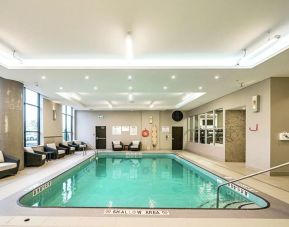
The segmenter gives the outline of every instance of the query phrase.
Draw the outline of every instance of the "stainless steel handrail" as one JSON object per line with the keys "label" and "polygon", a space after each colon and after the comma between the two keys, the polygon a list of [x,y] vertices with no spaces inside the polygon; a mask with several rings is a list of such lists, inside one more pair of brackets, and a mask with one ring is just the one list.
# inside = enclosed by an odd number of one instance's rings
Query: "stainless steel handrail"
{"label": "stainless steel handrail", "polygon": [[216,207],[217,208],[219,208],[219,199],[220,189],[221,187],[231,183],[235,183],[235,182],[243,180],[266,172],[269,172],[276,169],[289,165],[289,162],[288,162],[280,165],[278,165],[277,166],[261,171],[248,175],[245,176],[225,183],[218,185],[217,190]]}

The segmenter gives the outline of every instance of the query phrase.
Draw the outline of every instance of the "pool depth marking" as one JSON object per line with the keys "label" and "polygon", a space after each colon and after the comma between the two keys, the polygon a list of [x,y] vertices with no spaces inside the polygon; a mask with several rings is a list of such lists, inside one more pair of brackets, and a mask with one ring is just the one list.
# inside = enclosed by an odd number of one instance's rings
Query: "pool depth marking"
{"label": "pool depth marking", "polygon": [[144,216],[142,215],[151,216],[159,216],[170,215],[169,211],[167,210],[158,210],[152,209],[154,210],[146,209],[105,209],[104,212],[105,215],[137,215]]}
{"label": "pool depth marking", "polygon": [[50,181],[47,182],[41,185],[33,190],[32,195],[35,196],[48,188],[52,185],[52,182]]}

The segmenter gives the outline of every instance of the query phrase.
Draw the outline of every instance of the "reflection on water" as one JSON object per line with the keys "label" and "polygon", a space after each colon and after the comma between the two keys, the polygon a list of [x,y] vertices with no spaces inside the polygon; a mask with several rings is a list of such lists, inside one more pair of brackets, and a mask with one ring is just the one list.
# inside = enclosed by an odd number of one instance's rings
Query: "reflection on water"
{"label": "reflection on water", "polygon": [[[65,174],[57,179],[52,186],[33,198],[25,202],[35,206],[61,206],[106,207],[123,207],[176,208],[209,207],[215,204],[216,192],[216,183],[210,178],[200,171],[192,170],[182,165],[180,162],[170,158],[100,158],[75,169],[68,174]],[[243,199],[234,192],[230,190],[224,190],[222,198],[235,200]]]}

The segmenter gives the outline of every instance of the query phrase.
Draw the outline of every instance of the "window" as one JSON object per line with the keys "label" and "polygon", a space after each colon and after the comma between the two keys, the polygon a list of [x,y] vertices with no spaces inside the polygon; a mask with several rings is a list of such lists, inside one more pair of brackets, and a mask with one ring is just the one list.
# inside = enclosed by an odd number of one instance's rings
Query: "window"
{"label": "window", "polygon": [[62,108],[62,122],[63,134],[63,138],[65,141],[69,141],[73,140],[73,109],[72,107],[63,105]]}
{"label": "window", "polygon": [[218,109],[214,111],[215,115],[214,114],[215,118],[214,120],[215,136],[215,143],[218,144],[223,144],[223,109]]}
{"label": "window", "polygon": [[[193,126],[194,130],[194,142],[197,143],[215,145],[219,144],[223,144],[223,109],[218,109],[213,111],[212,111],[198,115],[193,116],[192,118],[194,121],[192,125],[191,123],[191,129]],[[192,137],[191,140],[192,142]]]}
{"label": "window", "polygon": [[37,93],[25,88],[24,91],[24,145],[28,147],[40,145],[40,95]]}

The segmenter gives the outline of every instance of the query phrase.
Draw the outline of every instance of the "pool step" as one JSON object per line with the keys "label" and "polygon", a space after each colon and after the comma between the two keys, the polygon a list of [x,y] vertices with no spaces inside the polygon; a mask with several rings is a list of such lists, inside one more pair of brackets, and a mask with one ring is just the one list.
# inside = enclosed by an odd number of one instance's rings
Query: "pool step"
{"label": "pool step", "polygon": [[233,209],[231,208],[241,209],[238,207],[240,207],[245,203],[249,203],[245,201],[232,201],[228,203],[224,206],[221,208]]}
{"label": "pool step", "polygon": [[261,208],[255,204],[251,202],[252,203],[247,203],[243,204],[238,207],[240,209],[254,209]]}
{"label": "pool step", "polygon": [[[251,202],[245,201],[237,201],[227,200],[225,201],[221,201],[219,205],[220,208],[223,209],[254,209],[259,208],[257,205]],[[198,208],[216,208],[216,201],[214,200],[210,200],[212,201],[208,201],[199,206]]]}

